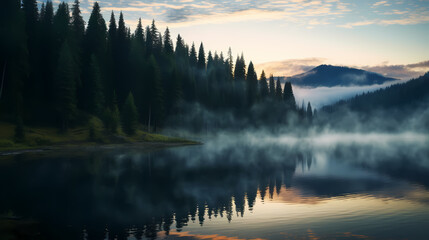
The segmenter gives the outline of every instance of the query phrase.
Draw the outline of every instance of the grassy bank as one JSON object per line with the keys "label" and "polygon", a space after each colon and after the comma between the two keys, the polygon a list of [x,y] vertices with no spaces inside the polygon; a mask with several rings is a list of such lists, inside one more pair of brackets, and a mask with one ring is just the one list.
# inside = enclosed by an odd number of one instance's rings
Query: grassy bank
{"label": "grassy bank", "polygon": [[7,122],[0,122],[0,152],[17,151],[31,149],[38,149],[48,147],[75,146],[85,146],[109,144],[136,143],[171,143],[194,144],[198,144],[196,142],[180,138],[170,137],[158,134],[149,133],[139,130],[137,130],[136,134],[129,136],[123,133],[121,129],[118,129],[118,133],[114,134],[105,131],[101,122],[99,119],[94,118],[90,121],[93,128],[92,134],[90,134],[90,129],[89,124],[86,126],[81,126],[72,128],[65,132],[60,132],[57,128],[49,127],[24,126],[25,139],[17,141],[15,137],[15,125]]}

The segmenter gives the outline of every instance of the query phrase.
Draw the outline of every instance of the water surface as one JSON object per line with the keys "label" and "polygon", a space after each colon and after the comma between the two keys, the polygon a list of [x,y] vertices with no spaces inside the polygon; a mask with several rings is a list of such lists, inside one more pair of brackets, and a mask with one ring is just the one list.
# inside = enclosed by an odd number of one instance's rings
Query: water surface
{"label": "water surface", "polygon": [[429,168],[427,138],[410,134],[397,136],[384,135],[370,136],[325,136],[302,138],[292,138],[288,136],[266,139],[247,135],[240,140],[224,136],[216,138],[204,145],[173,148],[150,152],[131,148],[99,149],[95,150],[50,152],[1,157],[0,166],[0,182],[1,186],[0,211],[4,219],[19,219],[14,221],[30,221],[28,232],[19,232],[21,238],[36,239],[283,239],[427,239],[427,228],[429,224]]}

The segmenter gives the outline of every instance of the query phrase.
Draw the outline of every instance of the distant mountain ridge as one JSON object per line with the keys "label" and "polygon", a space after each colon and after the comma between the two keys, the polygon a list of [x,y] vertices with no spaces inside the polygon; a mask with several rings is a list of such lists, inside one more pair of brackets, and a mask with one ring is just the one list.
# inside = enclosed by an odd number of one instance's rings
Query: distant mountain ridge
{"label": "distant mountain ridge", "polygon": [[328,65],[320,65],[307,72],[290,77],[286,77],[286,81],[290,81],[294,85],[313,88],[318,87],[350,86],[354,86],[379,85],[389,81],[393,81],[398,79],[385,77],[380,74],[359,69],[344,67]]}

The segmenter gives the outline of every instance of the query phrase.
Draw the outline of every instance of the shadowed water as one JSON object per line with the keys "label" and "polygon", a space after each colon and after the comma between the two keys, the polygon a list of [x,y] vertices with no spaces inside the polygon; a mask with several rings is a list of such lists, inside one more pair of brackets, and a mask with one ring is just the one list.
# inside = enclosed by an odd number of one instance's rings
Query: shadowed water
{"label": "shadowed water", "polygon": [[150,152],[129,148],[101,149],[78,152],[74,151],[50,152],[2,157],[0,164],[0,183],[1,187],[0,212],[9,221],[31,221],[30,225],[13,234],[4,230],[3,236],[13,235],[29,239],[212,239],[426,239],[429,222],[429,155],[427,136],[407,133],[400,135],[324,135],[302,138],[287,136],[268,138],[246,135],[233,139],[226,135],[220,135],[204,145],[166,149]]}

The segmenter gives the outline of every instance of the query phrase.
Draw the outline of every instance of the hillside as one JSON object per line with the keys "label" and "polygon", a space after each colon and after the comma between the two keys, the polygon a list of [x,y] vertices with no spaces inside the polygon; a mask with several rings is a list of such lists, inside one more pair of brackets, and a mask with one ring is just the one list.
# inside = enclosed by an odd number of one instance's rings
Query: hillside
{"label": "hillside", "polygon": [[382,84],[386,82],[395,80],[397,79],[392,78],[388,78],[376,73],[370,72],[364,70],[352,68],[335,66],[329,65],[321,65],[307,72],[290,77],[287,78],[287,81],[289,81],[294,85],[306,87],[323,87],[346,86],[361,86],[378,84]]}

